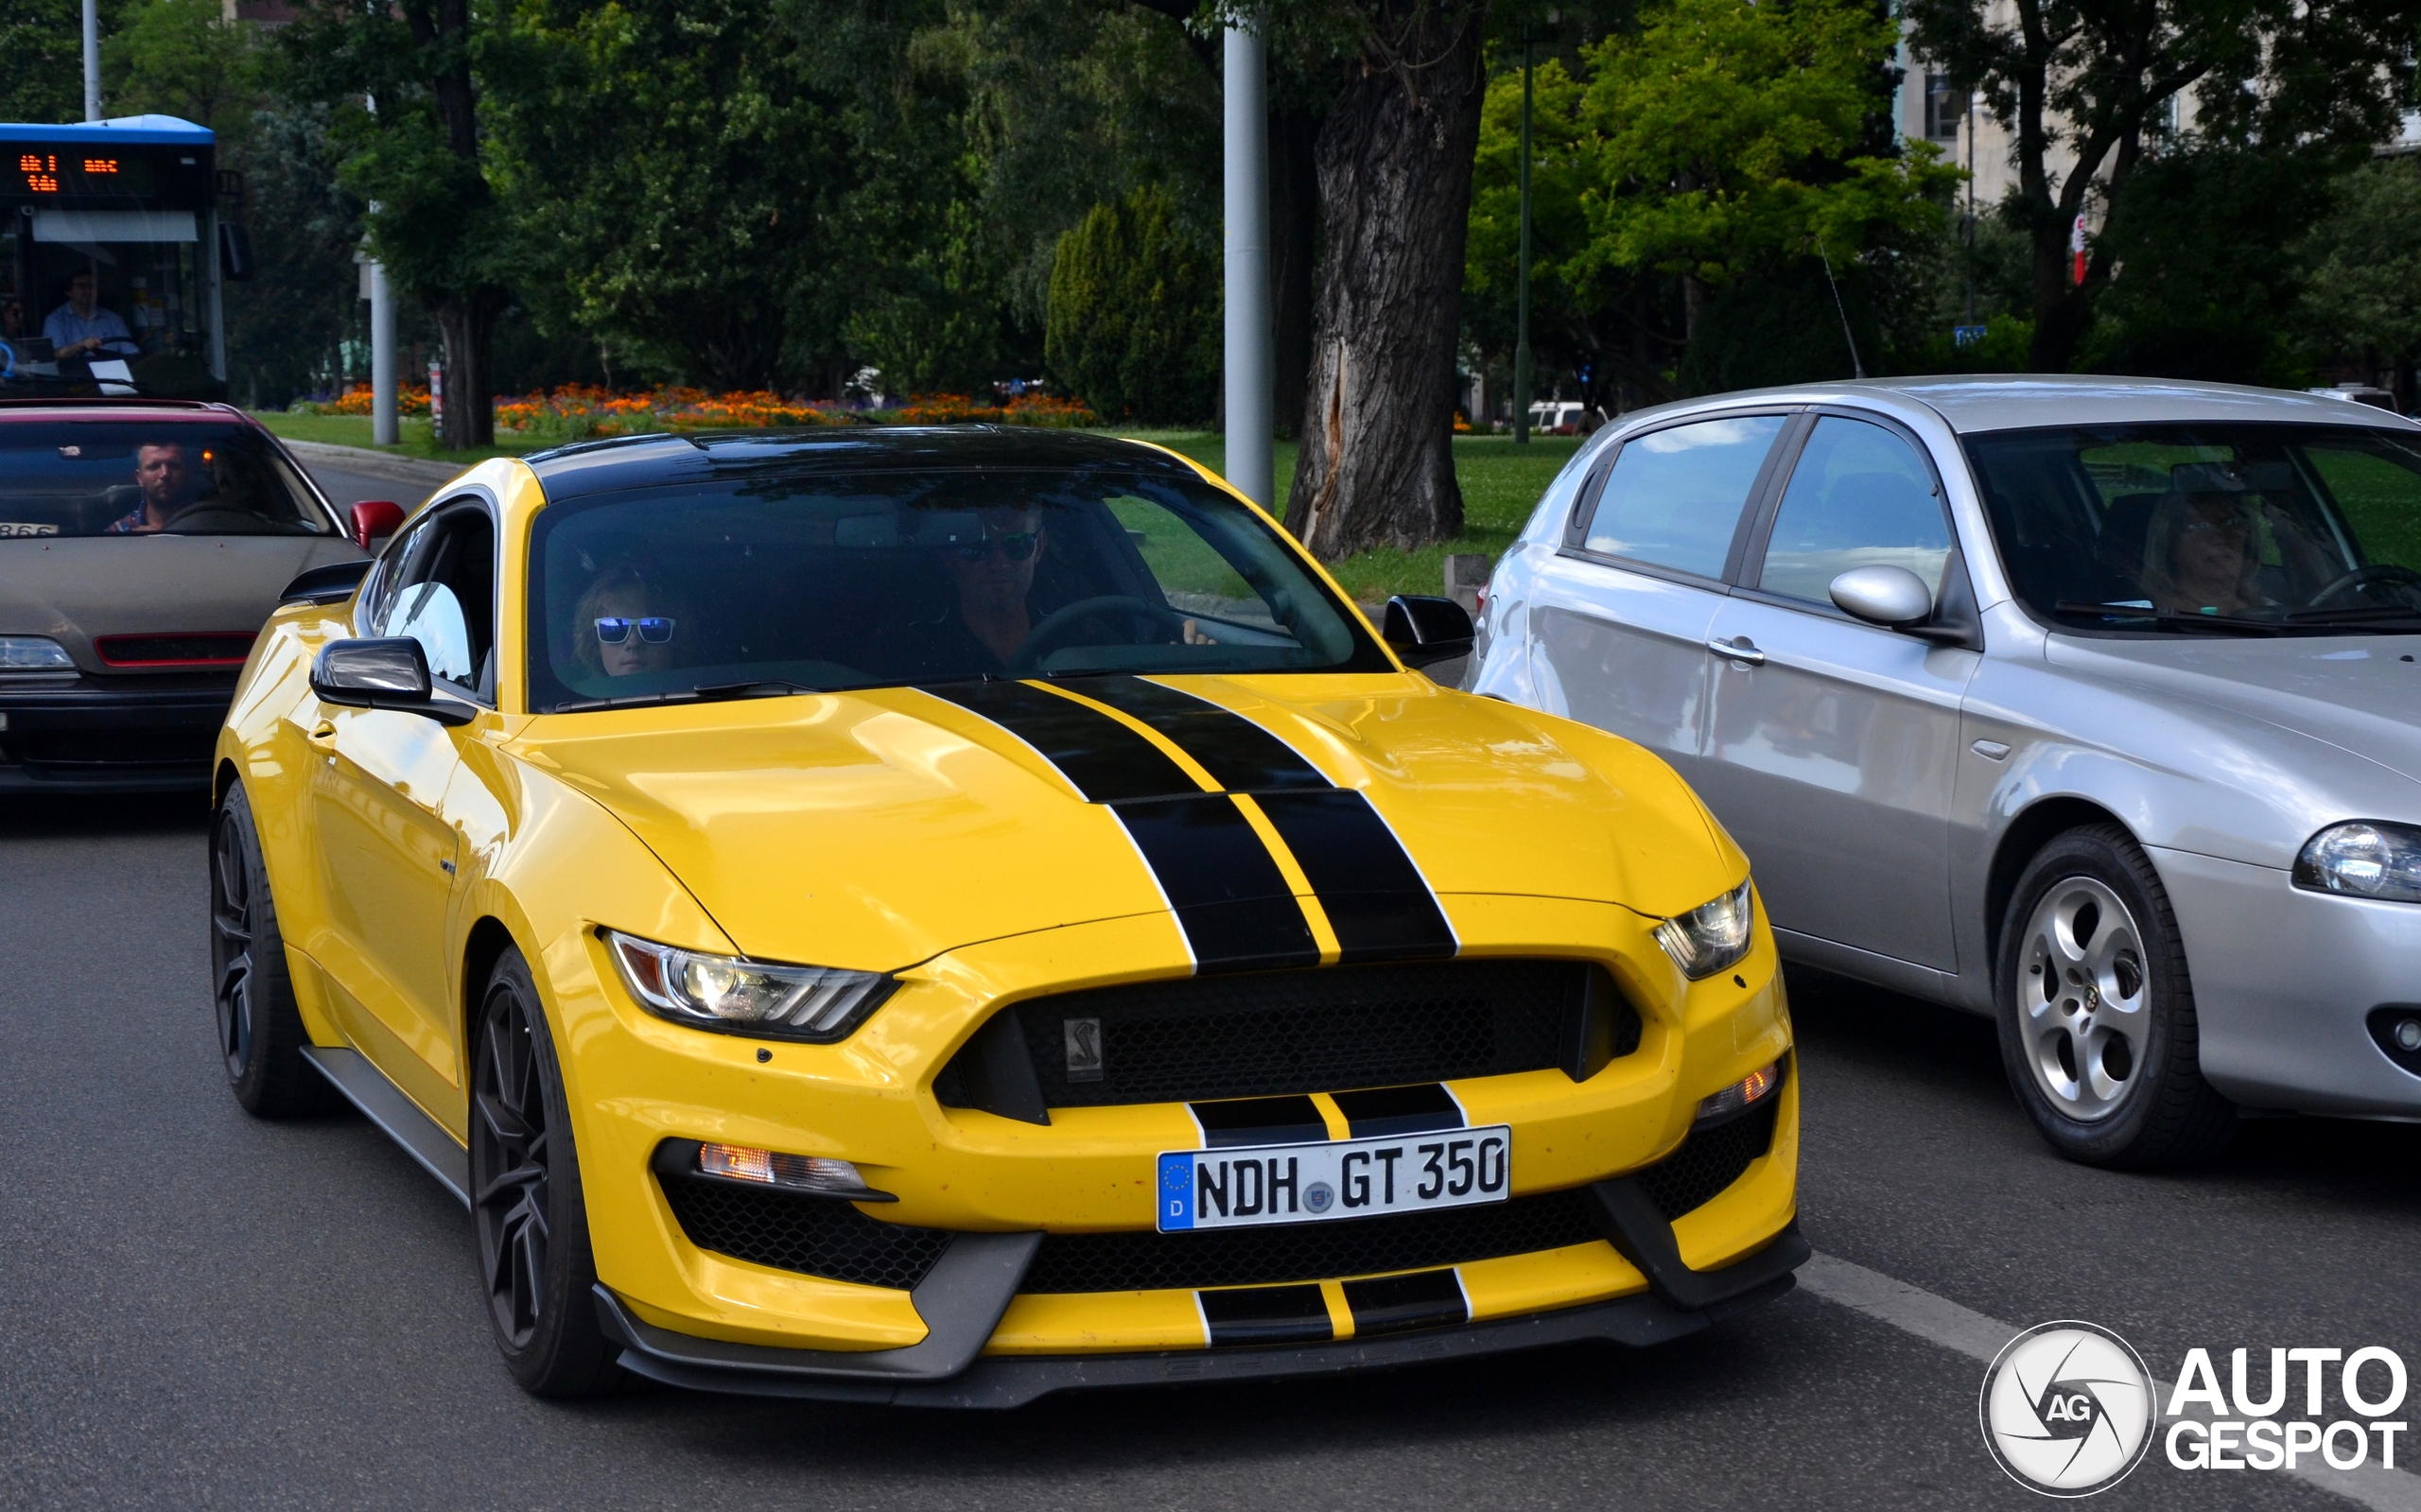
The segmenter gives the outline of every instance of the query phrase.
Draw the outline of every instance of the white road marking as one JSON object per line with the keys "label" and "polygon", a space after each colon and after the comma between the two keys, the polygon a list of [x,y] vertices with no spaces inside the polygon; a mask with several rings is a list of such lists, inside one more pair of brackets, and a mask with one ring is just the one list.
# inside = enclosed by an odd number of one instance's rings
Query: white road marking
{"label": "white road marking", "polygon": [[[2023,1330],[1880,1273],[1820,1252],[1797,1271],[1799,1284],[1821,1298],[1856,1311],[1987,1364]],[[2421,1479],[2401,1468],[2390,1469],[2373,1462],[2350,1470],[2332,1469],[2324,1464],[2277,1471],[2381,1512],[2421,1512]],[[2404,1434],[2399,1448],[2412,1442],[2412,1435]]]}

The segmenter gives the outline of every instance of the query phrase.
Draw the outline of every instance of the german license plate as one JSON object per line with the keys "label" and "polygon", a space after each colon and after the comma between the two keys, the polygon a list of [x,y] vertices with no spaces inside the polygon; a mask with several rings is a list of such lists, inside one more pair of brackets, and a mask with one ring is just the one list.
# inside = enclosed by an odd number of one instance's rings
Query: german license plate
{"label": "german license plate", "polygon": [[1508,1194],[1509,1126],[1499,1125],[1336,1141],[1169,1152],[1158,1156],[1158,1230],[1164,1232],[1330,1221],[1502,1202]]}

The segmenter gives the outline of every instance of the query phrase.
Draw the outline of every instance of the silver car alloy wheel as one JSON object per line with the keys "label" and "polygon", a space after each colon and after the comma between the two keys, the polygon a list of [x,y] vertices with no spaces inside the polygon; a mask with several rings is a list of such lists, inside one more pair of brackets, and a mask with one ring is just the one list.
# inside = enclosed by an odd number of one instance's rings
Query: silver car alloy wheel
{"label": "silver car alloy wheel", "polygon": [[2116,1112],[2142,1064],[2150,1027],[2150,995],[2139,927],[2114,890],[2088,876],[2062,878],[2045,892],[2029,921],[2017,990],[2027,1060],[2038,1086],[2060,1113],[2080,1122],[2096,1122]]}

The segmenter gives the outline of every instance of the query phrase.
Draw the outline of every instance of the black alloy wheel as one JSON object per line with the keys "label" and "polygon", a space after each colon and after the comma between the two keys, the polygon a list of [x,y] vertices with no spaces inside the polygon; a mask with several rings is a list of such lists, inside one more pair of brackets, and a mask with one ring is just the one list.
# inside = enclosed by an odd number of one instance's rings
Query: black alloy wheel
{"label": "black alloy wheel", "polygon": [[302,1051],[308,1041],[295,999],[276,913],[246,791],[240,783],[230,786],[215,815],[210,854],[211,965],[217,1040],[230,1086],[239,1104],[256,1117],[276,1118],[322,1110],[331,1104],[328,1085],[304,1062]]}
{"label": "black alloy wheel", "polygon": [[2052,839],[2021,871],[2004,915],[1997,965],[1999,1038],[2005,1069],[2014,1093],[2046,1140],[2070,1160],[2118,1169],[2149,1169],[2187,1165],[2214,1155],[2231,1140],[2238,1121],[2236,1108],[2201,1074],[2199,1027],[2182,934],[2151,860],[2120,826],[2098,824],[2067,831]]}
{"label": "black alloy wheel", "polygon": [[541,1397],[579,1397],[609,1390],[621,1379],[615,1351],[599,1328],[592,1293],[595,1277],[576,1154],[550,1034],[525,960],[515,948],[508,951],[491,975],[476,1022],[469,1153],[478,1251],[492,1329],[508,1367],[524,1389]]}

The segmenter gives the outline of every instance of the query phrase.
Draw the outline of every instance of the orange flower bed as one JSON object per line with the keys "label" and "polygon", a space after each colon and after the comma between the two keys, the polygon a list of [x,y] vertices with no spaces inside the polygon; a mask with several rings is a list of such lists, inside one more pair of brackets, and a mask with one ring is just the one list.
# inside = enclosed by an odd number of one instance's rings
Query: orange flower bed
{"label": "orange flower bed", "polygon": [[[308,407],[311,411],[319,414],[370,416],[373,412],[374,391],[365,385],[351,390],[336,400],[313,404]],[[406,386],[399,391],[397,405],[399,414],[406,416],[427,416],[430,410],[429,392],[426,387]]]}
{"label": "orange flower bed", "polygon": [[1001,406],[978,405],[965,394],[915,395],[889,413],[893,424],[922,426],[985,423],[1032,426],[1058,428],[1099,425],[1098,417],[1081,402],[1043,395],[1021,395]]}
{"label": "orange flower bed", "polygon": [[[790,399],[766,391],[710,393],[695,387],[677,386],[638,392],[617,392],[595,386],[573,384],[532,394],[497,398],[495,409],[496,425],[510,431],[560,430],[577,436],[607,437],[645,431],[829,426],[871,420],[832,402]],[[1002,406],[979,405],[964,394],[915,395],[879,416],[879,423],[909,425],[1000,424],[1064,427],[1097,425],[1097,416],[1079,401],[1038,395],[1022,395]],[[362,386],[335,400],[306,405],[316,414],[368,416],[371,412],[371,390]],[[398,401],[401,414],[425,417],[430,412],[427,389],[405,389]]]}

